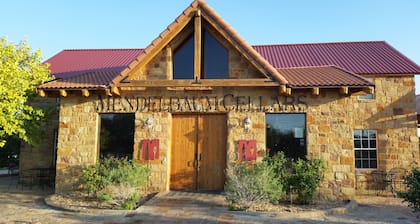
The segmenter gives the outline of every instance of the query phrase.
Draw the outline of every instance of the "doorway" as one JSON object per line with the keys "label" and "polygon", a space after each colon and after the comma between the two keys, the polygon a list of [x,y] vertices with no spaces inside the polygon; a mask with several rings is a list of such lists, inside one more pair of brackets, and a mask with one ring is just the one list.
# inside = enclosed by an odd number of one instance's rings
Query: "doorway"
{"label": "doorway", "polygon": [[213,114],[209,115],[199,114],[189,114],[187,115],[173,115],[172,124],[172,143],[171,166],[171,173],[170,188],[173,190],[222,190],[224,187],[225,179],[226,157],[226,142],[227,138],[226,117],[224,114]]}

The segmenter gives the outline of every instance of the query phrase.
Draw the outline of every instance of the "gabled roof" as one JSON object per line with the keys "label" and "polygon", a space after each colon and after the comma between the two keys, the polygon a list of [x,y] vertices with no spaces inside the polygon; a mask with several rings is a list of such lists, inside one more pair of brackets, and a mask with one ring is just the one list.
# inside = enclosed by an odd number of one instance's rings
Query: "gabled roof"
{"label": "gabled roof", "polygon": [[320,66],[318,67],[305,67],[287,68],[277,69],[288,81],[289,86],[293,88],[299,88],[318,87],[329,88],[347,86],[356,87],[375,86],[367,80],[362,77],[358,75],[335,66]]}
{"label": "gabled roof", "polygon": [[266,45],[254,46],[254,48],[276,68],[284,68],[301,67],[316,66],[335,65],[358,74],[415,74],[420,73],[420,67],[384,41],[372,41],[368,42],[349,42],[327,43],[295,44],[271,45]]}
{"label": "gabled roof", "polygon": [[[168,26],[156,39],[152,41],[150,45],[145,48],[143,54],[139,55],[136,60],[130,63],[126,69],[122,71],[120,76],[113,80],[113,84],[116,84],[127,77],[131,71],[147,63],[172,40],[172,38],[180,32],[192,19],[199,14],[208,21],[209,21],[211,25],[215,26],[218,31],[223,33],[227,41],[231,41],[233,45],[239,49],[243,55],[252,63],[256,63],[258,67],[262,67],[265,71],[263,71],[264,75],[268,76],[273,78],[281,84],[286,84],[287,80],[269,63],[259,54],[227,23],[203,0],[194,0],[175,20],[175,21]],[[196,14],[198,10],[200,13]]]}

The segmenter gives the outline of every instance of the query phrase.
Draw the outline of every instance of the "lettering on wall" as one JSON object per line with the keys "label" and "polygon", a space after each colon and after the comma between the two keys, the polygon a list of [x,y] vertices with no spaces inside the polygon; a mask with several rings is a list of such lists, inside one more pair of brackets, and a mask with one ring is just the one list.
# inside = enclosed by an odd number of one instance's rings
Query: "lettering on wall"
{"label": "lettering on wall", "polygon": [[193,96],[144,96],[122,97],[104,97],[98,94],[98,100],[93,102],[96,112],[101,113],[107,113],[146,112],[226,112],[230,111],[245,112],[270,112],[293,111],[300,112],[306,110],[307,106],[306,99],[306,95],[280,96],[251,96],[228,94],[221,96],[215,95]]}

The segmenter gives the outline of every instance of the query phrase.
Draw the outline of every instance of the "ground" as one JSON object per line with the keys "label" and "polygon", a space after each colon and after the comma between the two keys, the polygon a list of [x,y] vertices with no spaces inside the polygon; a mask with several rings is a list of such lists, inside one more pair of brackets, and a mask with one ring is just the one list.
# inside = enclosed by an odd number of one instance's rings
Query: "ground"
{"label": "ground", "polygon": [[362,224],[371,223],[419,223],[420,221],[407,205],[398,198],[392,197],[377,197],[367,196],[354,198],[357,203],[356,207],[332,212],[326,212],[322,209],[310,212],[267,213],[263,212],[232,212],[227,209],[222,195],[206,194],[198,194],[186,192],[170,192],[158,195],[135,211],[113,211],[107,210],[103,212],[75,212],[62,210],[45,205],[44,198],[53,192],[49,189],[36,188],[30,189],[12,186],[9,190],[10,177],[0,177],[0,223],[58,223],[62,224],[77,223],[358,223]]}

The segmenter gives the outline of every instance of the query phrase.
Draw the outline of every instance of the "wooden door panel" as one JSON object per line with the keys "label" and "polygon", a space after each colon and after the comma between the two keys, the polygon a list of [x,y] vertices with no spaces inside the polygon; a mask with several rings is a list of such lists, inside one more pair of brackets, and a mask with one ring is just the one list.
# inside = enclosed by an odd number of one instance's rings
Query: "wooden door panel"
{"label": "wooden door panel", "polygon": [[196,189],[196,171],[194,165],[194,156],[196,148],[196,140],[197,136],[196,129],[196,116],[186,115],[173,115],[172,124],[172,145],[171,162],[171,166],[170,189],[179,190],[191,190]]}
{"label": "wooden door panel", "polygon": [[198,188],[201,190],[222,190],[224,187],[225,179],[226,157],[226,142],[227,138],[226,121],[226,115],[200,115],[198,119],[198,151],[199,159],[198,182]]}

